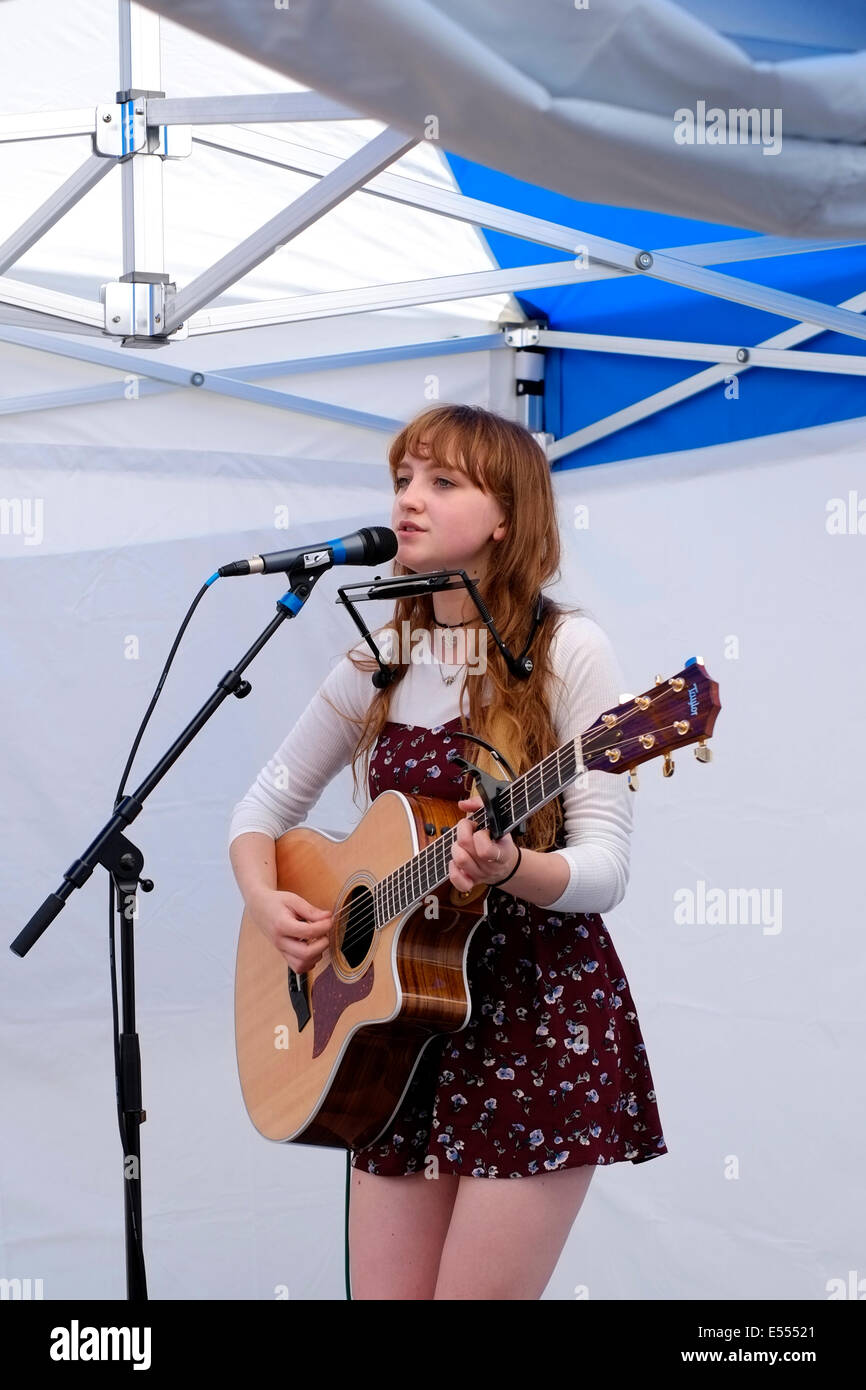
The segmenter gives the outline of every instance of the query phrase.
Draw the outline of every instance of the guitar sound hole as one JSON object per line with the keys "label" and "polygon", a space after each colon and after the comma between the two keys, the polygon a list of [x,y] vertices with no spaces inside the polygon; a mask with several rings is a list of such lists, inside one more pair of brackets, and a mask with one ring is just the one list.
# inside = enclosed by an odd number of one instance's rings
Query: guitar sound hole
{"label": "guitar sound hole", "polygon": [[350,968],[354,968],[360,964],[367,955],[373,938],[375,927],[374,902],[371,890],[363,885],[358,885],[351,892],[341,910],[341,917],[348,909],[348,919],[345,923],[341,944],[341,949]]}

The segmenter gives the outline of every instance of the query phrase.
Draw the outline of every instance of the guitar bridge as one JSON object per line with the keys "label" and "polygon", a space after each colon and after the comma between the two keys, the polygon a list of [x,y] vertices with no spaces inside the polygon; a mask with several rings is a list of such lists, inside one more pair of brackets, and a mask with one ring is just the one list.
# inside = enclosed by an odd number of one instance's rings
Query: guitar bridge
{"label": "guitar bridge", "polygon": [[289,965],[288,970],[288,985],[290,1001],[295,1013],[299,1031],[301,1031],[309,1021],[311,1016],[309,1004],[307,975],[298,975]]}

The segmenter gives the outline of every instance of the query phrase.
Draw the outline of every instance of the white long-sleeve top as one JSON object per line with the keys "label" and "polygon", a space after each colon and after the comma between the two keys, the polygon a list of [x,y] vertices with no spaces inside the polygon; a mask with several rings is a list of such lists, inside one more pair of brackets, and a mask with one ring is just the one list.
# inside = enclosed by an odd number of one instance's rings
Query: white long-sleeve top
{"label": "white long-sleeve top", "polygon": [[[293,727],[232,812],[228,843],[247,831],[260,831],[276,839],[301,822],[329,783],[351,761],[360,731],[332,709],[322,695],[356,718],[363,717],[375,693],[370,672],[359,672],[345,655],[338,660]],[[548,851],[566,859],[571,875],[561,896],[545,907],[550,910],[599,914],[614,908],[624,897],[628,881],[633,807],[625,776],[596,770],[582,774],[563,791],[566,848]],[[590,616],[569,613],[561,619],[551,641],[551,664],[564,683],[564,691],[552,682],[552,714],[559,746],[583,733],[601,713],[617,704],[624,686],[621,670],[606,632]],[[456,717],[463,672],[448,686],[439,673],[452,674],[458,667],[437,662],[431,652],[429,661],[413,661],[393,693],[389,717],[395,722],[432,729]],[[383,654],[382,628],[372,633]],[[369,655],[369,649],[363,641],[353,650]],[[466,756],[473,759],[471,742]]]}

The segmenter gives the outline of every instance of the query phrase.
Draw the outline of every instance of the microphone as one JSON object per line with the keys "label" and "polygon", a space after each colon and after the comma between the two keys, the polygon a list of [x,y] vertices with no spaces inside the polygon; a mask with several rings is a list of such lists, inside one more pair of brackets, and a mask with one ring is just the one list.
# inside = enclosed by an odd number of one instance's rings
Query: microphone
{"label": "microphone", "polygon": [[292,573],[298,570],[324,570],[336,564],[360,565],[385,563],[396,555],[399,543],[394,531],[386,527],[363,528],[344,537],[330,540],[318,545],[306,546],[255,556],[220,567],[217,572],[220,577],[227,577],[278,572]]}

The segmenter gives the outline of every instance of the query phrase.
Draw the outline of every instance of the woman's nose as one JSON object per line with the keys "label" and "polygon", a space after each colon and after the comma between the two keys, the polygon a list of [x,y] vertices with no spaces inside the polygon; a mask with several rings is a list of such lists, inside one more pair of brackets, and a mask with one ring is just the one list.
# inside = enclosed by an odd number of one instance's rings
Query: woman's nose
{"label": "woman's nose", "polygon": [[406,500],[408,496],[413,504],[411,510],[413,515],[417,514],[419,504],[414,501],[416,495],[420,496],[419,489],[414,487],[414,483],[410,483],[404,487],[399,489],[395,497],[395,509],[400,512],[406,511]]}

